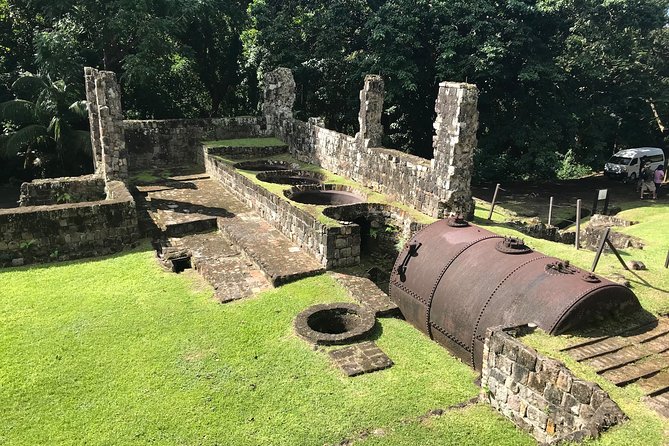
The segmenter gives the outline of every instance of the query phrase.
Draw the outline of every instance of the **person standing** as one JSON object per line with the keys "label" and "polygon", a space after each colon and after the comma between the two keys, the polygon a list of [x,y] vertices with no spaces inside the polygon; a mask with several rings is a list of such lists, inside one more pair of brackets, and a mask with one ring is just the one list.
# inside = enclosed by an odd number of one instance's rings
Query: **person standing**
{"label": "person standing", "polygon": [[654,173],[654,182],[656,190],[655,193],[655,197],[659,196],[659,194],[660,188],[664,179],[665,174],[663,165],[659,165],[656,169]]}
{"label": "person standing", "polygon": [[643,199],[644,193],[647,191],[651,193],[653,199],[656,199],[656,189],[654,181],[654,172],[651,170],[649,161],[646,161],[643,166],[640,174],[641,186],[641,193],[640,198]]}

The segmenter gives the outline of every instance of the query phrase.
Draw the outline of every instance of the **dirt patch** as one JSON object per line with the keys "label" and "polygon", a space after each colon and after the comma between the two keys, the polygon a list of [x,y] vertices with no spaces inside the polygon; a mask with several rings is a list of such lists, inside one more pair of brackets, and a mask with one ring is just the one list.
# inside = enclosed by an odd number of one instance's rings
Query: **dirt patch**
{"label": "dirt patch", "polygon": [[[614,207],[619,203],[640,200],[634,184],[628,184],[608,178],[600,174],[575,180],[548,182],[513,182],[501,184],[502,189],[498,195],[497,203],[523,217],[537,217],[543,222],[547,222],[550,196],[554,197],[554,204],[552,224],[564,226],[570,220],[574,220],[576,211],[576,201],[581,198],[583,210],[588,212],[582,216],[590,214],[596,194],[599,189],[608,189],[610,200],[609,208]],[[472,188],[473,196],[491,202],[496,184],[483,184]],[[667,200],[666,196],[662,196],[660,200]]]}

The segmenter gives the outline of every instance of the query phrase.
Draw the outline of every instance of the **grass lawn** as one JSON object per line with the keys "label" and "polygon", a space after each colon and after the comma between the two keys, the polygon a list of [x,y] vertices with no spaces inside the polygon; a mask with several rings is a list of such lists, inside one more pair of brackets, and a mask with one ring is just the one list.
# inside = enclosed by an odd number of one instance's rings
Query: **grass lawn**
{"label": "grass lawn", "polygon": [[323,445],[359,436],[362,432],[380,429],[384,436],[368,438],[369,444],[414,445],[416,431],[423,444],[471,444],[530,445],[533,441],[485,405],[455,410],[442,418],[420,421],[416,418],[434,408],[445,408],[477,396],[474,372],[402,320],[380,319],[377,342],[396,364],[388,370],[349,379],[331,365],[323,351],[316,351],[292,333],[292,320],[299,311],[316,302],[347,300],[344,291],[327,276],[306,279],[237,303],[221,305],[211,300],[211,290],[193,274],[174,275],[160,270],[147,246],[142,250],[108,258],[0,271],[0,322],[0,445],[76,444]]}
{"label": "grass lawn", "polygon": [[277,138],[271,137],[266,138],[251,138],[233,139],[209,141],[204,141],[203,145],[214,148],[217,147],[259,147],[282,146],[286,146],[286,143]]}

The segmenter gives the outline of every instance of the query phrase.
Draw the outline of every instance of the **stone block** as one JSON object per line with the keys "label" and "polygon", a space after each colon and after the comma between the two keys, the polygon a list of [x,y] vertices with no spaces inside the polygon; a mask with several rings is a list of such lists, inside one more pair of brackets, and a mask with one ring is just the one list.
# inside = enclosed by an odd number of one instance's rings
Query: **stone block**
{"label": "stone block", "polygon": [[555,405],[559,405],[562,403],[563,395],[564,393],[560,390],[554,385],[548,382],[544,391],[543,395],[546,400],[550,403]]}
{"label": "stone block", "polygon": [[529,374],[530,372],[524,367],[519,363],[514,364],[512,376],[515,382],[521,385],[526,385],[528,382]]}
{"label": "stone block", "polygon": [[537,408],[532,406],[527,406],[527,418],[536,426],[542,430],[545,430],[547,421],[549,416],[543,411]]}
{"label": "stone block", "polygon": [[583,404],[589,404],[593,393],[593,389],[591,384],[578,380],[574,380],[572,384],[571,391],[572,396],[578,401]]}
{"label": "stone block", "polygon": [[557,388],[565,392],[569,392],[571,389],[573,379],[570,373],[566,369],[562,369],[559,373],[555,384]]}
{"label": "stone block", "polygon": [[529,371],[534,371],[536,367],[537,357],[537,352],[529,347],[523,345],[519,346],[517,356],[517,363]]}

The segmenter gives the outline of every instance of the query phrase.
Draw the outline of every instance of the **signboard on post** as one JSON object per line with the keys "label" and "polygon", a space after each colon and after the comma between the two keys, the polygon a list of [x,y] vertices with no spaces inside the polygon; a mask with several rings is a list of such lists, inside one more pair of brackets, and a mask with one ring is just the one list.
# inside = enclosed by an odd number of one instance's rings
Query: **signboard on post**
{"label": "signboard on post", "polygon": [[604,205],[602,211],[603,214],[606,214],[608,210],[609,198],[608,189],[598,189],[595,197],[592,210],[592,215],[597,213],[598,206],[600,201],[604,201]]}

